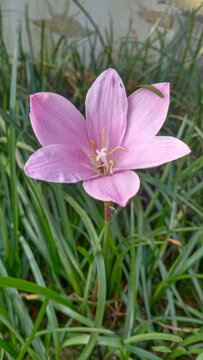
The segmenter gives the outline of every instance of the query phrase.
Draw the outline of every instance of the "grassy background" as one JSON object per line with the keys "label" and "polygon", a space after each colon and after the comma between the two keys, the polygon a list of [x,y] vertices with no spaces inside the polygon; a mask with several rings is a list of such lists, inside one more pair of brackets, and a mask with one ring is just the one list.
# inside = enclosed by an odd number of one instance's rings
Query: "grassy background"
{"label": "grassy background", "polygon": [[[143,44],[131,37],[129,32],[116,49],[114,44],[112,28],[103,36],[92,19],[86,15],[96,31],[86,41],[85,50],[90,59],[88,67],[84,66],[83,57],[77,48],[77,44],[71,44],[68,37],[63,36],[47,51],[46,40],[47,31],[42,25],[40,58],[34,60],[31,31],[27,20],[27,29],[30,45],[30,55],[24,52],[19,32],[16,41],[16,47],[12,59],[8,54],[3,38],[2,22],[0,27],[0,276],[0,359],[112,359],[151,359],[203,359],[203,314],[202,266],[203,248],[203,157],[202,153],[203,139],[203,117],[202,86],[199,62],[203,32],[199,36],[196,45],[192,47],[191,40],[194,29],[196,12],[192,12],[186,23],[179,19],[179,27],[173,39],[166,43],[167,32],[160,32],[157,27]],[[80,183],[73,185],[50,184],[32,180],[26,177],[23,170],[24,163],[39,146],[33,134],[29,119],[29,94],[39,91],[52,91],[67,96],[83,113],[86,90],[101,71],[109,67],[113,67],[120,73],[129,95],[137,85],[165,81],[171,81],[171,103],[168,118],[161,133],[179,137],[191,147],[192,153],[188,156],[158,168],[139,172],[142,184],[138,195],[123,209],[117,207],[117,212],[112,214],[110,234],[105,231],[103,204],[91,198],[84,192]],[[104,235],[108,237],[108,248],[105,258],[101,250]],[[157,52],[157,61],[151,64],[150,49]],[[99,41],[103,48],[99,54],[95,52],[95,46]]]}

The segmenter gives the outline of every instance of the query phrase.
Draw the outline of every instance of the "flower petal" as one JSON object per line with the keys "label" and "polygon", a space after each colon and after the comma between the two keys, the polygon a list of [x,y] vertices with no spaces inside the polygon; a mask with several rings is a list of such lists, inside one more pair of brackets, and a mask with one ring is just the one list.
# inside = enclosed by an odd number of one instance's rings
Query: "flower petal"
{"label": "flower petal", "polygon": [[86,126],[86,122],[81,113],[77,110],[73,104],[62,96],[54,93],[45,92],[41,92],[30,96],[30,104],[31,108],[30,113],[30,117],[33,129],[35,134],[42,146],[53,144],[82,144],[88,143],[87,131]]}
{"label": "flower petal", "polygon": [[134,142],[129,145],[128,152],[122,153],[117,161],[116,167],[124,169],[138,169],[151,168],[168,162],[177,159],[186,155],[191,152],[190,148],[183,142],[173,137],[163,136],[156,136],[146,141],[148,142],[138,143]]}
{"label": "flower petal", "polygon": [[59,144],[55,145],[51,144],[41,148],[32,155],[27,162],[25,166],[25,174],[30,177],[33,178],[46,181],[62,183],[73,183],[96,176],[91,167],[91,165],[87,157],[81,150],[78,146],[69,146],[65,144]]}
{"label": "flower petal", "polygon": [[102,149],[102,130],[105,129],[104,134],[104,138],[105,142],[104,145],[109,151],[121,144],[123,138],[125,133],[127,121],[127,98],[125,88],[120,77],[116,71],[112,69],[108,69],[101,74],[95,81],[87,93],[86,102],[86,117],[89,140],[93,140],[98,148]]}
{"label": "flower petal", "polygon": [[140,185],[140,181],[138,175],[132,171],[122,171],[118,172],[111,176],[99,176],[93,179],[86,180],[83,182],[83,186],[86,192],[91,196],[99,200],[104,201],[111,201],[118,204],[123,207],[127,204],[128,200],[132,197],[138,192]]}
{"label": "flower petal", "polygon": [[168,110],[170,98],[170,83],[160,83],[152,85],[161,91],[165,98],[162,98],[152,91],[148,89],[142,88],[134,92],[128,99],[128,119],[126,133],[124,140],[125,147],[132,141],[142,141],[157,134],[162,126],[166,118]]}

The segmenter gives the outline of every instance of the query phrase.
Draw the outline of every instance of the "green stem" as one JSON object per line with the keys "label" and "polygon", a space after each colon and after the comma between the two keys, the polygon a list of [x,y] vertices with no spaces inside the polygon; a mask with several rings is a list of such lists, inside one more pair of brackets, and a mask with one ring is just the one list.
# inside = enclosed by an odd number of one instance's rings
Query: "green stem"
{"label": "green stem", "polygon": [[105,227],[104,234],[103,249],[103,254],[104,258],[106,257],[107,253],[108,246],[109,240],[110,225],[110,221],[106,220],[105,221]]}
{"label": "green stem", "polygon": [[111,213],[109,212],[111,211],[110,206],[110,202],[106,202],[104,203],[105,219],[104,237],[103,244],[103,255],[105,259],[107,255],[107,253],[109,240],[110,226]]}
{"label": "green stem", "polygon": [[44,302],[43,302],[38,314],[38,315],[32,330],[30,334],[20,352],[16,360],[20,360],[24,358],[24,356],[29,348],[31,343],[34,338],[35,334],[37,331],[44,317],[45,312],[48,301],[48,298],[45,298]]}
{"label": "green stem", "polygon": [[[18,198],[17,185],[16,162],[16,137],[15,130],[12,126],[8,131],[8,147],[10,170],[10,178],[11,176],[10,185],[11,199],[13,222],[13,236],[11,250],[10,266],[11,266],[13,271],[18,275],[20,261],[19,258],[19,242],[18,235],[19,221]],[[14,120],[16,115],[16,94],[17,80],[18,62],[19,40],[19,33],[17,33],[16,40],[16,44],[13,57],[13,62],[11,75],[10,88],[10,93],[9,106],[11,114]]]}
{"label": "green stem", "polygon": [[[136,293],[136,247],[132,246],[134,247],[131,247],[131,279],[133,298],[133,315],[134,313],[133,319],[134,317],[133,321],[135,321],[136,311],[136,304],[137,306],[136,298],[137,294]],[[134,215],[135,217],[134,208],[134,203],[135,202],[131,201],[131,207],[130,218],[130,222],[131,226],[130,227],[131,234],[132,236],[135,232],[135,226]]]}
{"label": "green stem", "polygon": [[136,255],[136,249],[137,248],[133,247],[131,249],[131,282],[133,297],[133,304],[134,312],[133,310],[134,318],[133,320],[135,320],[136,308],[136,273],[135,269]]}

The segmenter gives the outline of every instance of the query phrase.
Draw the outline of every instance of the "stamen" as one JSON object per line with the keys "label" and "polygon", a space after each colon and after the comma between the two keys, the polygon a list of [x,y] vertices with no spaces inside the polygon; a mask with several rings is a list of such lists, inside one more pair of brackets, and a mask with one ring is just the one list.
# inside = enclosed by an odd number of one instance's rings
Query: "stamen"
{"label": "stamen", "polygon": [[104,135],[105,127],[102,131],[102,148],[104,148]]}
{"label": "stamen", "polygon": [[98,169],[106,166],[104,165],[106,164],[102,164],[96,167],[98,168]]}
{"label": "stamen", "polygon": [[110,152],[105,155],[109,155],[112,154],[118,149],[120,149],[127,152],[129,150],[127,150],[121,146],[118,146],[116,147]]}
{"label": "stamen", "polygon": [[99,148],[95,146],[95,142],[92,140],[89,141],[91,147],[95,149],[97,149]]}
{"label": "stamen", "polygon": [[104,176],[106,171],[106,165],[103,163],[98,166],[97,167],[99,174]]}
{"label": "stamen", "polygon": [[88,157],[97,157],[97,155],[92,154],[88,154]]}
{"label": "stamen", "polygon": [[113,174],[113,169],[112,171],[113,167],[113,163],[114,164],[113,160],[109,160],[109,171],[111,174],[112,176]]}

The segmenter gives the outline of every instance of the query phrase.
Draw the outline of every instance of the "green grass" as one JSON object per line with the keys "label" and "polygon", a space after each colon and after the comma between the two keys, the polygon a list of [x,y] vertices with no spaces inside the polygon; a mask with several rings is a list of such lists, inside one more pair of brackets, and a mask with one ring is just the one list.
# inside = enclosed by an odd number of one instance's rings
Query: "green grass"
{"label": "green grass", "polygon": [[[203,292],[202,288],[203,196],[203,127],[203,87],[199,63],[203,32],[194,46],[191,41],[197,13],[193,12],[185,24],[180,18],[177,33],[167,44],[166,39],[167,31],[161,33],[157,26],[143,44],[131,37],[130,26],[125,38],[115,47],[112,29],[104,36],[86,12],[87,18],[95,32],[84,39],[86,57],[90,56],[90,63],[86,66],[76,42],[71,43],[69,37],[63,36],[47,50],[46,38],[48,31],[42,25],[40,57],[33,58],[32,36],[27,16],[27,30],[30,46],[30,55],[23,51],[20,34],[17,34],[15,53],[10,57],[3,39],[3,29],[0,23],[0,252],[0,359],[77,359],[122,360],[135,359],[148,360],[169,359],[201,359],[203,348]],[[39,91],[52,91],[64,95],[83,112],[86,92],[99,73],[108,67],[114,67],[120,74],[130,95],[138,85],[167,81],[171,82],[171,102],[169,114],[162,133],[180,138],[192,148],[191,155],[158,168],[139,172],[142,185],[138,195],[132,199],[125,209],[116,206],[117,212],[113,213],[109,230],[105,224],[103,204],[89,197],[84,191],[80,183],[73,185],[50,184],[32,180],[26,177],[23,170],[24,163],[39,146],[30,126],[29,115],[29,94]],[[150,53],[152,49],[157,55],[157,61],[152,64]],[[98,54],[95,50],[95,43],[100,43],[102,49]],[[101,252],[104,238],[108,246]],[[86,11],[75,0],[81,11]]]}

